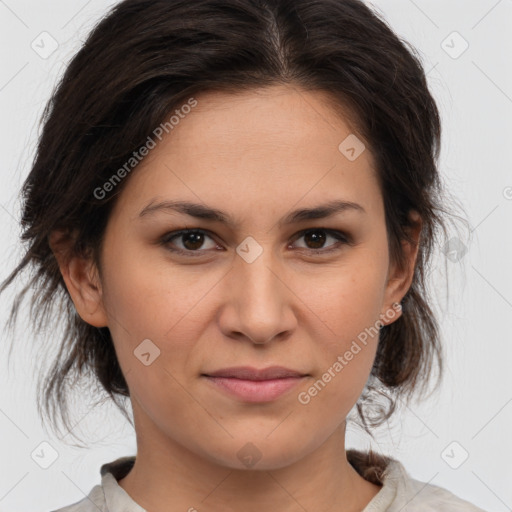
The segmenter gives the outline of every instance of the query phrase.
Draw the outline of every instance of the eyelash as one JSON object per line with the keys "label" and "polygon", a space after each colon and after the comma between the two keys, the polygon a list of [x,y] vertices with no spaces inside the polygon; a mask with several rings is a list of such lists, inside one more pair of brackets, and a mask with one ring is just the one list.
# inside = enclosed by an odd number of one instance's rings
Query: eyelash
{"label": "eyelash", "polygon": [[[300,231],[296,236],[295,241],[310,233],[321,231],[337,239],[337,243],[333,244],[327,249],[311,249],[302,247],[298,249],[311,254],[324,255],[341,249],[340,245],[352,245],[353,242],[350,236],[343,232],[336,230],[318,227],[320,228],[312,228]],[[200,233],[206,235],[213,240],[212,236],[210,235],[209,231],[198,228],[191,228],[170,232],[164,235],[160,240],[160,244],[164,246],[170,251],[177,254],[193,257],[201,257],[205,251],[200,249],[196,250],[185,250],[174,247],[171,247],[171,241],[184,235],[192,233]]]}

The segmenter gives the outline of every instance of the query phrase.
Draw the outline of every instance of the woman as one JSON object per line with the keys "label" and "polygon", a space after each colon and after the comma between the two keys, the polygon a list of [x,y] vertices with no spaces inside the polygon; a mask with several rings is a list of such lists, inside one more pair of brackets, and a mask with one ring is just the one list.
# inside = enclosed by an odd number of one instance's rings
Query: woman
{"label": "woman", "polygon": [[[66,330],[59,357],[46,377],[43,402],[52,421],[58,406],[65,421],[68,381],[72,376],[92,374],[122,409],[122,397],[131,399],[138,454],[107,463],[101,468],[102,481],[84,499],[59,511],[267,510],[286,511],[482,510],[445,489],[413,480],[398,460],[388,456],[344,448],[347,416],[355,405],[366,432],[391,417],[397,400],[422,391],[435,364],[442,368],[438,326],[425,294],[425,275],[437,232],[444,228],[442,192],[437,166],[441,122],[419,61],[383,21],[359,0],[124,0],[99,23],[69,65],[46,110],[35,162],[24,186],[23,240],[30,245],[24,258],[3,285],[3,290],[26,267],[35,266],[33,308],[42,320],[50,321],[50,309],[60,303],[64,305]],[[390,400],[387,410],[375,409],[374,398],[380,395]]]}

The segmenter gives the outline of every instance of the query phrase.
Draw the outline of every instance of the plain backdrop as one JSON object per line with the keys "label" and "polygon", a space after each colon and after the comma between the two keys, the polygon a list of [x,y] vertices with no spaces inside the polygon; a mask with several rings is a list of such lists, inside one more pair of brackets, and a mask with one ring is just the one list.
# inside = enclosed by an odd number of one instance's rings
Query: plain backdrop
{"label": "plain backdrop", "polygon": [[[413,44],[420,52],[430,86],[442,113],[443,141],[440,170],[449,189],[464,208],[471,226],[471,237],[461,238],[458,248],[436,247],[436,262],[431,278],[435,309],[440,319],[446,356],[446,373],[440,393],[403,409],[399,416],[378,431],[374,442],[354,426],[348,426],[347,447],[373,448],[398,458],[414,478],[443,487],[487,510],[500,512],[512,509],[512,371],[512,339],[509,322],[512,317],[512,88],[511,53],[512,1],[381,0],[370,3],[385,16],[398,35]],[[82,499],[100,479],[99,468],[104,463],[135,452],[135,437],[131,427],[110,404],[92,409],[86,399],[77,400],[73,430],[88,439],[88,448],[75,447],[69,434],[59,439],[43,427],[35,403],[35,378],[38,368],[48,362],[52,354],[37,354],[38,337],[28,329],[28,311],[23,311],[11,363],[7,365],[6,343],[10,335],[2,327],[0,370],[0,512],[46,512]],[[51,91],[67,63],[94,24],[115,3],[102,0],[50,1],[0,0],[0,236],[1,279],[5,278],[22,253],[18,242],[20,210],[18,192],[32,160],[39,129],[38,121]],[[0,321],[4,326],[14,289],[0,297]],[[41,450],[56,459],[46,470],[36,460]],[[86,390],[80,390],[78,398],[86,396]]]}

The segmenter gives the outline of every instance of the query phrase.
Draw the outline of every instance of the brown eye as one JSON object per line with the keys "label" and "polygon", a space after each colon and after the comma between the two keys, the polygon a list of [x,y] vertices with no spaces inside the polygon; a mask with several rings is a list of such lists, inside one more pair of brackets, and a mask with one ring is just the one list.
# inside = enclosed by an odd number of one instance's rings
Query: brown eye
{"label": "brown eye", "polygon": [[204,234],[199,232],[191,232],[180,235],[185,249],[189,250],[193,250],[201,248],[201,247],[204,242]]}
{"label": "brown eye", "polygon": [[[322,228],[315,228],[300,233],[297,240],[303,238],[306,244],[298,247],[314,252],[323,253],[338,249],[341,244],[350,244],[351,242],[349,237],[340,231],[330,230]],[[326,242],[330,238],[336,242],[330,244],[324,249]]]}
{"label": "brown eye", "polygon": [[313,231],[309,232],[304,235],[305,241],[309,248],[317,249],[322,247],[325,243],[326,237],[325,233],[321,230],[316,230],[318,231]]}
{"label": "brown eye", "polygon": [[[169,250],[173,252],[197,256],[209,249],[217,247],[216,243],[213,240],[204,230],[196,229],[188,229],[166,234],[161,240],[162,245],[166,246]],[[209,248],[208,246],[204,247],[207,239],[211,240]]]}
{"label": "brown eye", "polygon": [[[160,243],[170,251],[179,254],[187,256],[201,256],[209,250],[216,249],[219,247],[209,233],[202,229],[194,228],[196,229],[185,229],[168,233],[160,239]],[[320,255],[341,249],[341,245],[350,245],[352,242],[350,236],[339,231],[322,228],[315,228],[299,232],[295,240],[304,239],[305,245],[296,246],[297,248],[311,253]],[[325,245],[331,239],[335,242]],[[208,238],[211,244],[208,247]]]}

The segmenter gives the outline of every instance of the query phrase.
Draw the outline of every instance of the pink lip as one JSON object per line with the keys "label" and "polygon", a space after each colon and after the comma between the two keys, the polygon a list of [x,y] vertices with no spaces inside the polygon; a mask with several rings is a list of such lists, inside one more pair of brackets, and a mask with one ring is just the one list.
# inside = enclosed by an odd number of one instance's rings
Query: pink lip
{"label": "pink lip", "polygon": [[211,382],[230,394],[235,396],[247,402],[266,402],[271,401],[277,398],[293,387],[305,377],[293,377],[256,381],[233,378],[216,377],[204,376]]}
{"label": "pink lip", "polygon": [[259,370],[249,367],[243,367],[229,368],[202,375],[205,377],[217,387],[223,391],[246,402],[268,402],[274,400],[282,395],[302,381],[308,375],[282,367],[274,366]]}

